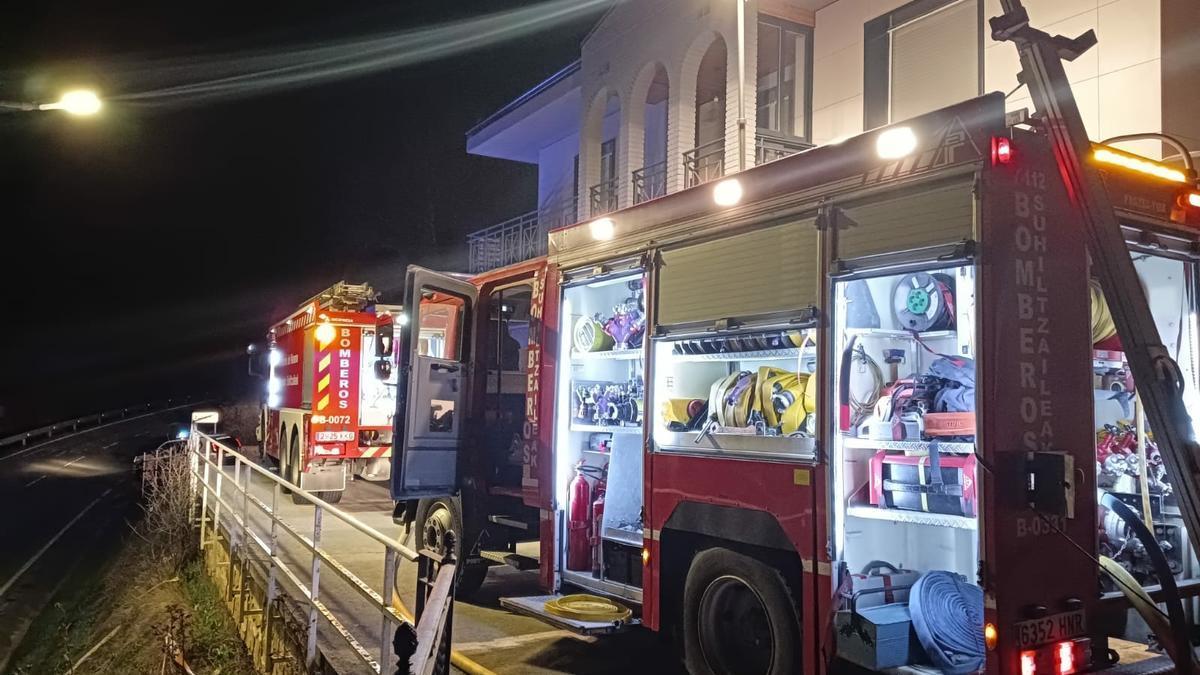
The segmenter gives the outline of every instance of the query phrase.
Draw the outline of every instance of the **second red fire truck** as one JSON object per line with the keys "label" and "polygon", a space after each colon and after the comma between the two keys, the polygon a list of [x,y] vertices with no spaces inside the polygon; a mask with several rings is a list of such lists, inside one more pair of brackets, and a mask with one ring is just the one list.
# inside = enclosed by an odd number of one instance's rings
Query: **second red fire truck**
{"label": "second red fire truck", "polygon": [[374,375],[376,323],[399,308],[376,304],[376,292],[368,285],[340,282],[301,304],[297,310],[273,326],[269,332],[267,397],[260,422],[260,436],[266,456],[277,464],[283,477],[329,502],[338,503],[352,478],[386,482],[390,475],[395,389],[395,375],[382,380]]}

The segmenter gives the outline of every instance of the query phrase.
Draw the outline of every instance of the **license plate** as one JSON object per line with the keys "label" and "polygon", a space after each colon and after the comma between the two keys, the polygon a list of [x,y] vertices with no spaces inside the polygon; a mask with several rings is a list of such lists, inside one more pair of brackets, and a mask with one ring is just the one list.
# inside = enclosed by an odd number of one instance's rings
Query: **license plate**
{"label": "license plate", "polygon": [[1035,619],[1019,622],[1015,624],[1016,637],[1019,648],[1030,647],[1077,637],[1086,633],[1086,621],[1083,609]]}
{"label": "license plate", "polygon": [[356,436],[355,432],[351,431],[324,431],[315,433],[315,440],[318,442],[328,442],[351,441],[355,440]]}

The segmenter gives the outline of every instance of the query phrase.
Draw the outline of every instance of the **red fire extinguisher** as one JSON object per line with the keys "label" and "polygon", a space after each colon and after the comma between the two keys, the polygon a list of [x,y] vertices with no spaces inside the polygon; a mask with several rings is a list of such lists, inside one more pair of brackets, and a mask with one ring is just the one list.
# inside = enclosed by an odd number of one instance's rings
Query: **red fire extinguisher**
{"label": "red fire extinguisher", "polygon": [[590,485],[585,475],[582,461],[574,467],[576,474],[569,487],[567,549],[567,569],[575,571],[587,571],[591,569],[591,545],[589,540],[591,532],[590,516],[592,504]]}
{"label": "red fire extinguisher", "polygon": [[593,547],[592,554],[592,573],[595,578],[599,578],[601,573],[600,566],[602,554],[602,528],[606,489],[606,479],[607,467],[605,467],[603,476],[598,479],[596,489],[596,497],[591,506],[592,533],[591,542]]}

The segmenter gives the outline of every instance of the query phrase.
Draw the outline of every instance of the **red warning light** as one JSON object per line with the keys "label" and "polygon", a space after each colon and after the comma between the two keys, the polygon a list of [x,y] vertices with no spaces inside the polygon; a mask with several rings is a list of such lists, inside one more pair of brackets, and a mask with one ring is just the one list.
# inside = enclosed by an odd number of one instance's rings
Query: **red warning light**
{"label": "red warning light", "polygon": [[1012,152],[1011,139],[1004,137],[993,137],[992,142],[992,161],[993,165],[1010,163],[1012,159]]}
{"label": "red warning light", "polygon": [[1037,653],[1034,651],[1022,651],[1020,657],[1020,661],[1021,675],[1036,675],[1037,667],[1036,663],[1037,659]]}
{"label": "red warning light", "polygon": [[1075,663],[1074,644],[1069,641],[1059,643],[1056,647],[1056,658],[1057,672],[1061,675],[1066,675],[1074,672],[1075,668]]}

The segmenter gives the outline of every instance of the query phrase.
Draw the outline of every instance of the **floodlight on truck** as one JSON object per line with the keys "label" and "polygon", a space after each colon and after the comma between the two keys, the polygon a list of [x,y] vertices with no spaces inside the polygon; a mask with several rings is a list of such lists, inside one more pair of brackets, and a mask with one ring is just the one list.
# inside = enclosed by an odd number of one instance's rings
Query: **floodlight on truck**
{"label": "floodlight on truck", "polygon": [[917,145],[916,135],[910,127],[902,126],[888,129],[880,133],[876,140],[876,151],[880,158],[887,159],[901,159],[914,151]]}

